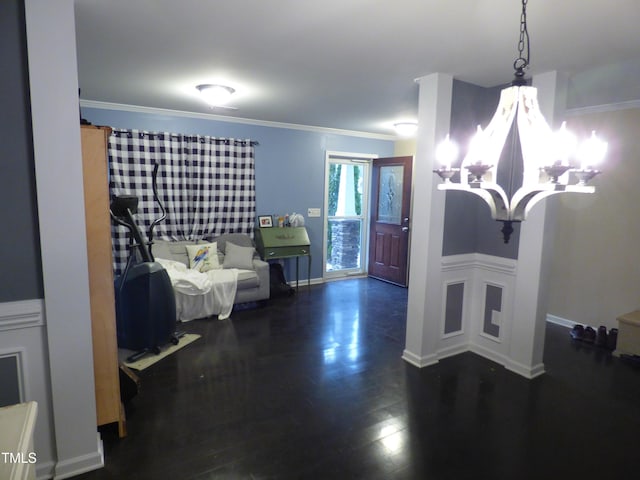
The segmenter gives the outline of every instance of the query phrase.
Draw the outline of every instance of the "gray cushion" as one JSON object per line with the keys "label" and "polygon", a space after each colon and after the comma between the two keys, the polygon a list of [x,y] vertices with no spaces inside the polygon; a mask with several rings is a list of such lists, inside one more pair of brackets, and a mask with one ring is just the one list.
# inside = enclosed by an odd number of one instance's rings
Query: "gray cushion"
{"label": "gray cushion", "polygon": [[189,258],[187,252],[186,245],[192,245],[195,243],[191,241],[174,241],[154,240],[152,247],[152,253],[155,258],[159,258],[181,262],[188,267],[189,265]]}
{"label": "gray cushion", "polygon": [[226,251],[226,242],[228,241],[238,246],[247,247],[253,247],[254,245],[251,237],[245,234],[224,234],[217,237],[208,240],[217,242],[218,250],[224,254]]}
{"label": "gray cushion", "polygon": [[227,240],[225,248],[226,250],[223,264],[223,268],[227,269],[232,268],[251,270],[253,269],[253,257],[255,249],[251,246],[239,246]]}

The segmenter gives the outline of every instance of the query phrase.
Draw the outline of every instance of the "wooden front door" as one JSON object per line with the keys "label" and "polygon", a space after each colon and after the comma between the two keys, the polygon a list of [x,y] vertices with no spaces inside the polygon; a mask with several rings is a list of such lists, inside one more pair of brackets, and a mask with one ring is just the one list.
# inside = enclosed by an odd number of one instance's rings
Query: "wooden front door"
{"label": "wooden front door", "polygon": [[408,244],[409,238],[411,186],[413,156],[376,159],[372,162],[372,185],[370,227],[369,257],[368,272],[369,276],[403,286],[407,286],[408,274]]}

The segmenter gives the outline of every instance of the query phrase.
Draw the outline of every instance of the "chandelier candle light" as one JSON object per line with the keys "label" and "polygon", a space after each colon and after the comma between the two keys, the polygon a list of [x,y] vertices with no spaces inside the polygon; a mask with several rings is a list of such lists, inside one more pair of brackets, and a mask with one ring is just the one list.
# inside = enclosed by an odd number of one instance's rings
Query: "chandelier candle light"
{"label": "chandelier candle light", "polygon": [[[489,205],[492,218],[503,223],[502,231],[504,242],[508,243],[515,222],[523,221],[532,207],[541,200],[556,193],[593,193],[596,189],[586,183],[599,173],[595,166],[604,158],[607,148],[607,143],[597,138],[594,131],[579,147],[575,136],[568,131],[564,122],[557,132],[553,132],[545,120],[539,108],[536,88],[529,86],[524,78],[524,70],[529,64],[529,38],[526,21],[526,10],[527,0],[523,0],[518,48],[519,56],[514,62],[515,76],[511,86],[502,90],[497,110],[487,127],[483,131],[479,125],[460,168],[452,167],[458,156],[458,148],[448,135],[436,150],[436,157],[442,166],[434,171],[443,181],[437,189],[466,191],[478,195]],[[502,186],[497,183],[498,166],[505,143],[511,132],[512,152],[509,178],[513,180],[516,174],[517,142],[519,142],[522,161],[522,183],[515,193],[507,195]],[[452,177],[462,169],[467,170],[468,174],[461,173],[459,182],[453,182]],[[573,179],[576,183],[570,184]]]}

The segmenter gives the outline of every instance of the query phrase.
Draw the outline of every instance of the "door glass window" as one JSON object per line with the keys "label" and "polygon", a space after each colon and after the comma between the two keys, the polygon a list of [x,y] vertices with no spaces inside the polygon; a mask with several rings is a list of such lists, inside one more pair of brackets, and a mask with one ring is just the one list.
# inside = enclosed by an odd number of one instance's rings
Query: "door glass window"
{"label": "door glass window", "polygon": [[356,272],[360,272],[364,270],[366,217],[366,202],[368,170],[368,163],[356,162],[346,159],[329,158],[327,176],[327,188],[326,195],[327,209],[325,246],[325,272],[333,276]]}
{"label": "door glass window", "polygon": [[401,215],[404,168],[401,164],[391,166],[381,166],[379,180],[378,216],[377,221],[397,225],[401,225]]}

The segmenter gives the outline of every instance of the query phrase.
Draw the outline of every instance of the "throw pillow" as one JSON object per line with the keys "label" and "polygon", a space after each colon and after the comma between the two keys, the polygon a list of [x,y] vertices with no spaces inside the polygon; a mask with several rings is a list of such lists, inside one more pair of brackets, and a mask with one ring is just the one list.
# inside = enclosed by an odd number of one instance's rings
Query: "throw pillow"
{"label": "throw pillow", "polygon": [[227,269],[234,268],[248,270],[253,270],[253,263],[254,247],[247,247],[239,246],[228,241],[226,243],[225,255],[223,264],[223,268]]}
{"label": "throw pillow", "polygon": [[217,252],[217,243],[213,243],[192,245],[187,245],[186,247],[189,259],[189,268],[202,272],[221,268],[219,264]]}

